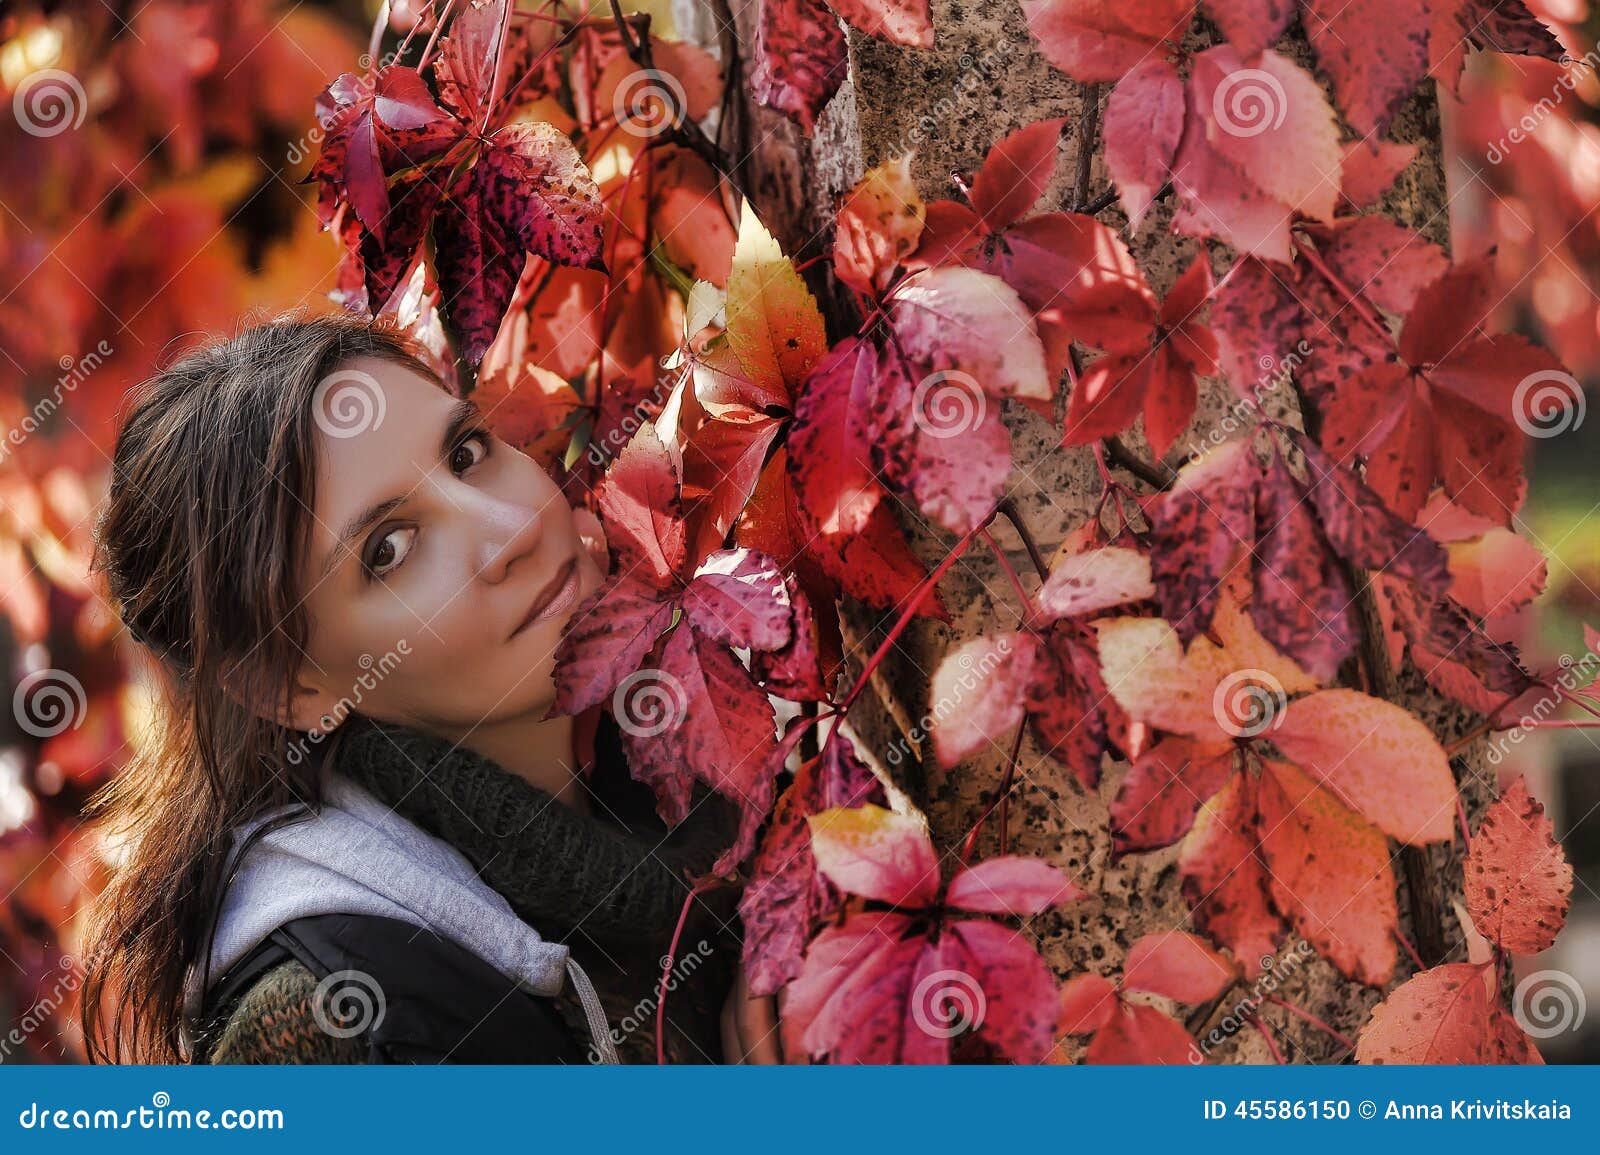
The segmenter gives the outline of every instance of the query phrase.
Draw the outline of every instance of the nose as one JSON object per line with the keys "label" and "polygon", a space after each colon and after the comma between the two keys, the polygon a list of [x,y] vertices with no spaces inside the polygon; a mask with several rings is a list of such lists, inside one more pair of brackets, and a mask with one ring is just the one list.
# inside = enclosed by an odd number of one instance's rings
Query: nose
{"label": "nose", "polygon": [[542,540],[548,515],[548,506],[531,508],[523,503],[513,503],[485,497],[485,507],[481,512],[490,529],[482,537],[482,558],[479,577],[492,585],[504,581],[512,566],[519,560],[537,551]]}

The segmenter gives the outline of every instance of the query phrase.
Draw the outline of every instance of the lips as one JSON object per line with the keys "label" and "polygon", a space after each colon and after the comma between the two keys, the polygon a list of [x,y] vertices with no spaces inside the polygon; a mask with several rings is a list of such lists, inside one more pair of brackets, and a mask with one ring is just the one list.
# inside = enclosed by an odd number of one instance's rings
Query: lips
{"label": "lips", "polygon": [[572,557],[567,560],[548,584],[540,591],[524,616],[508,637],[514,637],[529,626],[563,611],[576,597],[579,587],[578,558]]}

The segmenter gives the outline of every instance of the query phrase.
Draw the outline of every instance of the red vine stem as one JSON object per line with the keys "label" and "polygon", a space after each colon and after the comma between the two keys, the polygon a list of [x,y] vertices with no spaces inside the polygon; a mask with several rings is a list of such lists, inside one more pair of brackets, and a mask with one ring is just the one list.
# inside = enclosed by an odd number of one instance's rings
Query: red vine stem
{"label": "red vine stem", "polygon": [[1032,597],[1023,584],[1019,575],[1006,557],[1003,551],[986,528],[980,526],[979,533],[994,555],[998,565],[1008,577],[1023,605],[1022,614],[1025,622],[1031,617]]}
{"label": "red vine stem", "polygon": [[997,808],[1001,809],[1001,854],[1006,852],[1005,806],[1012,784],[1026,724],[1019,724],[1015,733],[1005,772],[990,803],[978,818],[964,842],[960,860],[965,865],[970,861],[983,826],[987,819]]}
{"label": "red vine stem", "polygon": [[1356,1050],[1356,1044],[1346,1036],[1331,1026],[1319,1017],[1295,1004],[1276,995],[1265,995],[1265,1001],[1282,1008],[1323,1032],[1345,1047],[1352,1051]]}
{"label": "red vine stem", "polygon": [[658,1065],[665,1065],[665,1043],[666,1001],[670,976],[674,966],[680,939],[690,910],[696,897],[721,885],[722,879],[714,877],[700,882],[691,889],[685,900],[664,961],[661,983],[659,988],[656,1012],[656,1044]]}
{"label": "red vine stem", "polygon": [[1275,1063],[1279,1065],[1286,1065],[1286,1060],[1266,1024],[1252,1011],[1242,1011],[1241,1016],[1255,1028],[1262,1036]]}
{"label": "red vine stem", "polygon": [[1352,290],[1331,270],[1314,249],[1304,244],[1297,237],[1294,242],[1295,251],[1304,256],[1309,264],[1340,293],[1363,320],[1370,326],[1389,344],[1394,344],[1394,334],[1372,312],[1359,293]]}
{"label": "red vine stem", "polygon": [[1419,971],[1428,969],[1427,965],[1410,941],[1403,933],[1396,929],[1394,933],[1396,938],[1405,949]]}
{"label": "red vine stem", "polygon": [[908,626],[917,611],[943,575],[965,551],[994,518],[996,511],[991,511],[980,524],[961,538],[946,557],[918,586],[894,626],[867,662],[851,691],[835,710],[839,715],[844,716],[867,684],[876,667],[883,661],[892,645]]}

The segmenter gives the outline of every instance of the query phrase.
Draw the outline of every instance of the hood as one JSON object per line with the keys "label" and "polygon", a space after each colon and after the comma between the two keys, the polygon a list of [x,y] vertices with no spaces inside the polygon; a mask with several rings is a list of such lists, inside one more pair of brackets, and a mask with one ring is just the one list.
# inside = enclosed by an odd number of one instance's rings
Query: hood
{"label": "hood", "polygon": [[[570,977],[583,1005],[594,1044],[604,1062],[618,1062],[607,1020],[589,979],[565,945],[549,942],[517,916],[506,899],[480,879],[468,859],[451,845],[425,832],[345,776],[333,772],[326,776],[322,810],[250,841],[223,898],[203,979],[193,968],[186,982],[186,1011],[195,1018],[211,984],[280,926],[295,919],[326,914],[380,915],[407,921],[457,943],[536,995],[556,996]],[[291,810],[278,810],[247,823],[234,834],[235,855],[257,830]]]}

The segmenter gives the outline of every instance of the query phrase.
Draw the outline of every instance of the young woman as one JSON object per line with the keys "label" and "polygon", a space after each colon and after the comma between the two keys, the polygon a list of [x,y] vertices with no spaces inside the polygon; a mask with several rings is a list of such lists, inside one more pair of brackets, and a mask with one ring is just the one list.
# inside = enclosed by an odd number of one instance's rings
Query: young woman
{"label": "young woman", "polygon": [[[402,336],[346,317],[285,317],[191,353],[144,385],[120,429],[94,563],[132,636],[156,657],[162,707],[154,733],[101,801],[121,862],[90,923],[83,1020],[92,1058],[103,1061],[322,1062],[399,1061],[520,1062],[655,1061],[656,1001],[665,955],[691,883],[733,839],[736,818],[723,800],[703,793],[690,817],[669,833],[655,816],[649,790],[629,777],[611,719],[543,718],[554,697],[553,658],[565,622],[605,577],[607,559],[598,521],[569,505],[544,468],[492,435],[474,402],[455,398]],[[744,996],[731,894],[715,890],[694,902],[667,985],[667,1051],[672,1062],[776,1061],[773,1003]]]}

